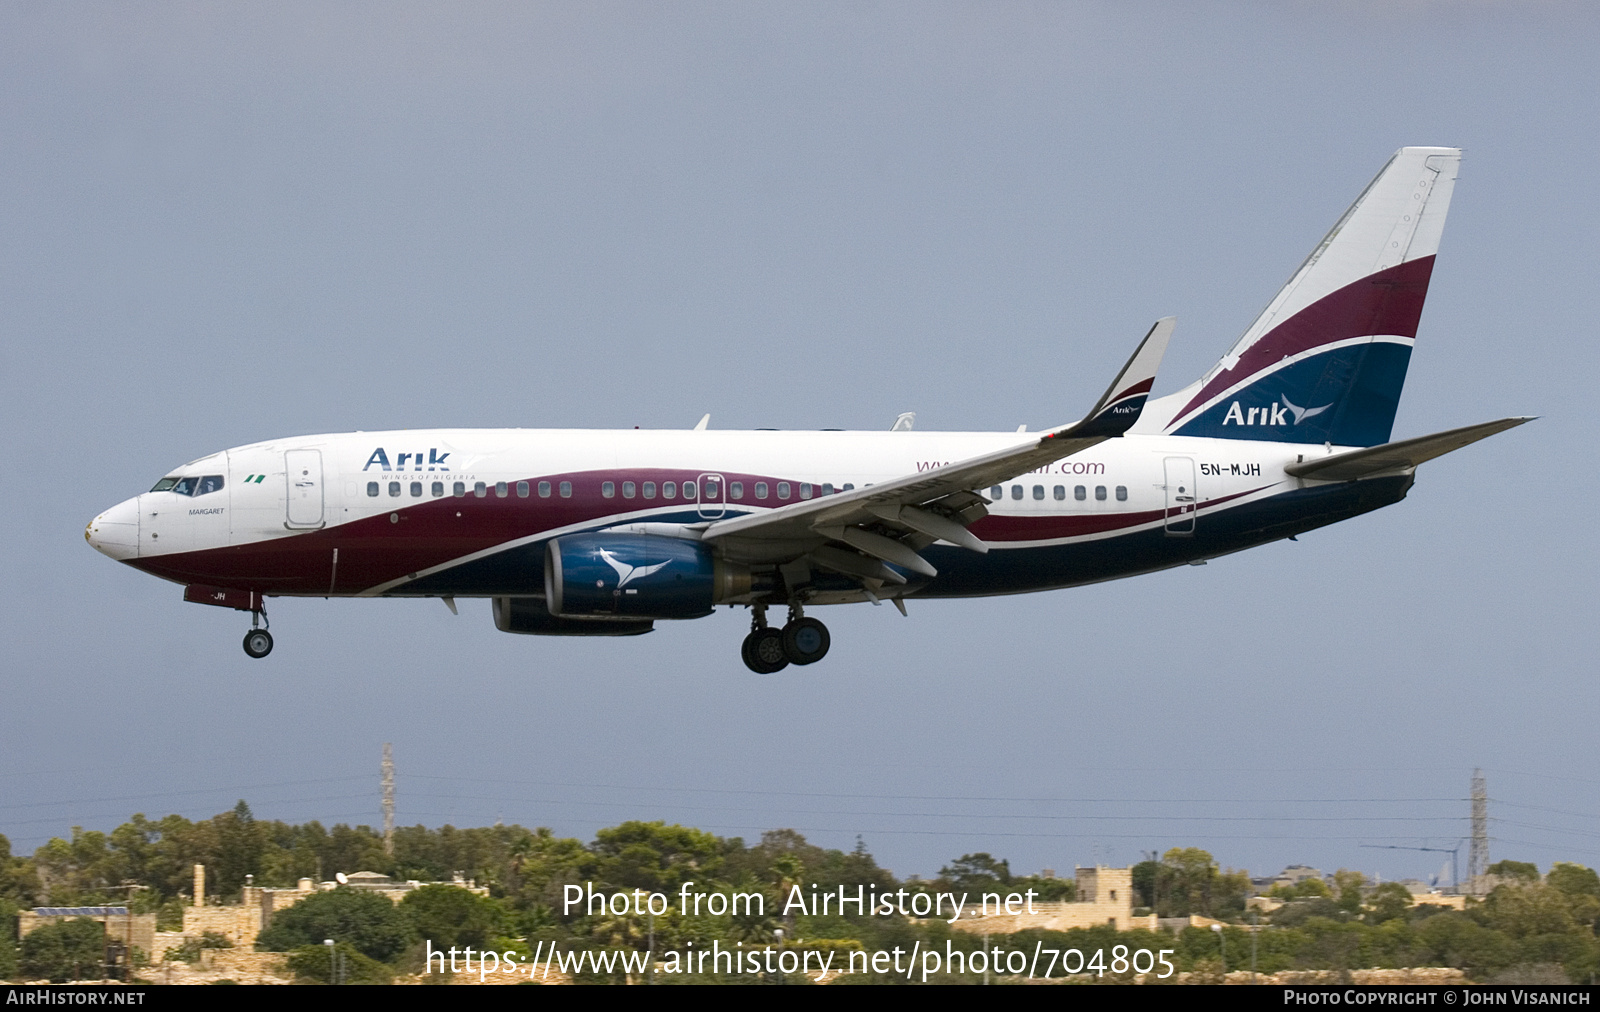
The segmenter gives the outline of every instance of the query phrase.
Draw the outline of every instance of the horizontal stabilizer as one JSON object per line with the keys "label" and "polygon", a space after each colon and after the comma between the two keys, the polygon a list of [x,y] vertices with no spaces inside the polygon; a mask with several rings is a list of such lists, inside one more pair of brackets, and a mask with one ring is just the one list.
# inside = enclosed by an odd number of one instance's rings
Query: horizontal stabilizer
{"label": "horizontal stabilizer", "polygon": [[1317,480],[1350,481],[1414,468],[1424,462],[1448,453],[1490,436],[1533,420],[1532,416],[1506,418],[1438,433],[1290,464],[1285,469],[1290,475]]}

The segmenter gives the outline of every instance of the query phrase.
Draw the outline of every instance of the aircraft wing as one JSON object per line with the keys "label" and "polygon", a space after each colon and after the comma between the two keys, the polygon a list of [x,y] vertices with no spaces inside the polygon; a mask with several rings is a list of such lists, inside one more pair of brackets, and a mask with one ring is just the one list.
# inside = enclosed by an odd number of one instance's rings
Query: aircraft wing
{"label": "aircraft wing", "polygon": [[[1102,397],[1082,420],[1032,437],[1026,442],[939,468],[712,524],[702,532],[701,539],[718,541],[743,559],[774,561],[794,558],[823,545],[815,560],[826,568],[865,578],[902,582],[902,578],[879,565],[877,559],[932,577],[936,571],[915,552],[939,539],[982,552],[988,551],[965,527],[986,514],[987,499],[971,491],[997,484],[1082,451],[1128,430],[1139,417],[1176,323],[1172,317],[1157,321]],[[843,542],[864,555],[824,545],[827,541]]]}
{"label": "aircraft wing", "polygon": [[1497,433],[1533,420],[1532,416],[1518,416],[1454,429],[1428,435],[1289,464],[1284,468],[1289,475],[1316,480],[1349,481],[1413,469],[1420,464]]}

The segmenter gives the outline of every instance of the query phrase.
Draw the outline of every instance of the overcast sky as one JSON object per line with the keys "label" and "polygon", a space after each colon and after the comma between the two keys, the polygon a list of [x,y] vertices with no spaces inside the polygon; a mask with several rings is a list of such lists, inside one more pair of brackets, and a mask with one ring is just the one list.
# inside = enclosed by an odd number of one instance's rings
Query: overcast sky
{"label": "overcast sky", "polygon": [[[380,744],[394,742],[402,824],[521,822],[584,838],[624,819],[665,819],[747,838],[788,826],[829,847],[865,844],[896,873],[930,875],[962,852],[988,850],[1023,871],[1139,860],[1141,852],[1191,844],[1260,875],[1294,862],[1426,878],[1449,856],[1360,845],[1451,847],[1465,836],[1470,771],[1487,769],[1497,858],[1600,864],[1600,770],[1596,766],[1594,387],[1600,12],[1582,3],[1114,4],[14,4],[0,7],[0,400],[13,493],[0,607],[0,830],[24,853],[74,825],[107,830],[136,811],[207,817],[245,797],[261,818],[377,823]],[[1185,385],[1224,352],[1382,164],[1401,145],[1462,145],[1466,154],[1394,435],[1399,438],[1518,413],[1542,419],[1423,467],[1408,500],[1377,513],[1198,568],[1019,598],[827,609],[834,647],[824,664],[755,677],[738,660],[743,610],[621,641],[512,637],[494,630],[487,602],[284,600],[272,605],[276,651],[260,663],[242,654],[243,614],[182,603],[180,589],[110,561],[82,543],[83,523],[183,462],[229,446],[298,433],[427,426],[691,427],[886,428],[906,409],[927,429],[1037,428],[1079,416],[1157,316],[1180,319],[1157,394]]]}

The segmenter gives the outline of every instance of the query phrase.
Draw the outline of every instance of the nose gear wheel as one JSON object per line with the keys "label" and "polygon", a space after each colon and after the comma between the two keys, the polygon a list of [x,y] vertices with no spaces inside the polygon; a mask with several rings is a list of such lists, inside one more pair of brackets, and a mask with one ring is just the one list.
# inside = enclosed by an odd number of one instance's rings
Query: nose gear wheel
{"label": "nose gear wheel", "polygon": [[258,659],[266,657],[273,649],[273,639],[270,633],[265,629],[253,629],[246,633],[243,642],[243,648],[246,654],[252,658]]}

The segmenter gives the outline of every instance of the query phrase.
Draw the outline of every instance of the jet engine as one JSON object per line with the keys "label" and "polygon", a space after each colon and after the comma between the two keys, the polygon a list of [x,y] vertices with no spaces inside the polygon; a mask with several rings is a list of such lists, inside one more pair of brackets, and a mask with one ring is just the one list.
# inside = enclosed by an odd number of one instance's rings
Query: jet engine
{"label": "jet engine", "polygon": [[752,577],[748,567],[725,562],[700,542],[670,537],[603,532],[556,538],[547,544],[544,577],[549,614],[570,618],[624,617],[642,619],[688,619],[708,615],[717,603],[731,602],[751,592]]}
{"label": "jet engine", "polygon": [[628,636],[644,634],[653,631],[653,621],[646,619],[578,619],[557,617],[551,614],[544,599],[539,597],[495,597],[492,602],[495,625],[499,631],[522,634],[562,636]]}

